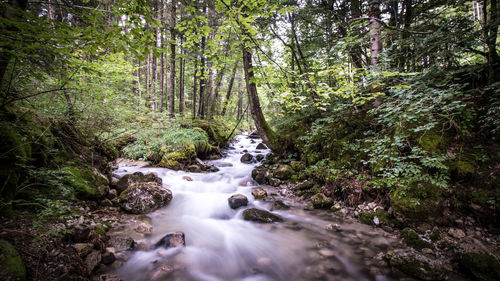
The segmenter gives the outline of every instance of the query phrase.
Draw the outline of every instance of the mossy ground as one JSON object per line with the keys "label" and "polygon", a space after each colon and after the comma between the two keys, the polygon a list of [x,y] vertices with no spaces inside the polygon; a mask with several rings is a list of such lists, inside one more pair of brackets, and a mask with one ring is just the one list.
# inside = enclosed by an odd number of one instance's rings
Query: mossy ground
{"label": "mossy ground", "polygon": [[26,270],[23,262],[17,250],[8,242],[4,240],[0,240],[0,277],[2,280],[21,281],[26,279]]}

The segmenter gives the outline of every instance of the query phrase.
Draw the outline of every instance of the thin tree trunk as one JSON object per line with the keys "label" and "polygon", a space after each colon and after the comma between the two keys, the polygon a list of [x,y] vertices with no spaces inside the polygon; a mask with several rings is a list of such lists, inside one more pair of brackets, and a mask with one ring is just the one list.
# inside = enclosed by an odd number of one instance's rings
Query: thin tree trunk
{"label": "thin tree trunk", "polygon": [[[205,58],[205,48],[206,38],[204,35],[201,40],[201,46],[200,67],[200,71],[201,73],[199,87],[199,105],[198,116],[202,119],[205,117],[204,114],[205,91],[206,85],[205,69],[206,65]],[[204,8],[204,12],[206,13],[206,5]]]}
{"label": "thin tree trunk", "polygon": [[181,38],[181,49],[180,66],[179,65],[180,70],[179,77],[179,112],[182,117],[184,114],[184,85],[185,67],[184,50],[182,47],[182,45],[184,42],[184,38]]}
{"label": "thin tree trunk", "polygon": [[197,75],[198,71],[198,63],[199,61],[197,55],[195,58],[195,62],[193,78],[193,95],[192,93],[193,103],[192,105],[193,117],[191,118],[195,119],[196,117],[197,105],[196,107],[197,95],[197,91],[198,79]]}
{"label": "thin tree trunk", "polygon": [[221,116],[224,116],[226,113],[227,106],[229,102],[235,78],[236,77],[237,67],[239,63],[239,60],[237,60],[232,70],[232,75],[229,82],[228,87],[225,98],[223,106],[221,113]]}
{"label": "thin tree trunk", "polygon": [[237,112],[237,118],[240,119],[242,115],[243,101],[243,92],[241,84],[241,80],[239,78],[238,81],[238,95]]}
{"label": "thin tree trunk", "polygon": [[171,51],[170,66],[170,78],[169,101],[169,109],[170,117],[174,118],[175,114],[175,83],[176,71],[175,67],[176,53],[176,33],[175,29],[176,19],[176,0],[171,0],[171,26],[170,30],[171,36],[171,43],[170,47]]}
{"label": "thin tree trunk", "polygon": [[490,0],[490,11],[488,29],[487,45],[488,47],[488,82],[491,84],[498,81],[498,77],[500,76],[499,71],[496,71],[500,60],[499,56],[496,50],[496,44],[499,24],[500,18],[500,12],[498,0]]}

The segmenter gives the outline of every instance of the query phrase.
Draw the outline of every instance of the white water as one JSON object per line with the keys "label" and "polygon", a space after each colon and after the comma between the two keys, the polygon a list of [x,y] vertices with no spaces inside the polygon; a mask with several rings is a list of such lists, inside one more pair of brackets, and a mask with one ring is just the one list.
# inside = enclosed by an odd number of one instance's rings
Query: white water
{"label": "white water", "polygon": [[[143,241],[151,247],[168,232],[181,231],[185,233],[187,247],[164,250],[135,251],[117,273],[126,281],[150,280],[159,266],[166,263],[174,267],[176,271],[158,280],[242,280],[246,281],[283,280],[386,280],[384,275],[370,276],[361,264],[366,257],[353,253],[362,243],[349,244],[349,240],[364,239],[363,233],[372,231],[366,226],[344,226],[344,232],[341,236],[327,231],[323,228],[333,220],[329,218],[323,219],[319,217],[322,213],[313,213],[297,208],[273,212],[285,218],[285,222],[272,224],[259,224],[242,220],[242,212],[245,207],[234,210],[229,207],[227,199],[234,194],[241,193],[249,198],[249,207],[256,207],[269,210],[271,203],[255,200],[250,191],[257,186],[251,179],[251,172],[257,164],[246,164],[239,162],[244,149],[256,156],[255,146],[261,141],[254,142],[243,136],[238,136],[232,150],[228,150],[226,156],[220,160],[212,161],[221,171],[213,173],[190,173],[159,168],[120,167],[114,174],[121,175],[138,171],[145,173],[153,172],[162,178],[163,184],[171,189],[173,198],[169,205],[148,215],[152,218],[153,233]],[[282,199],[289,204],[298,205],[275,193],[274,197]],[[329,250],[326,255],[317,254],[320,248]],[[270,150],[263,150],[258,153],[265,154]],[[185,176],[189,176],[193,181],[186,180]],[[232,167],[226,167],[226,163],[231,163]]]}

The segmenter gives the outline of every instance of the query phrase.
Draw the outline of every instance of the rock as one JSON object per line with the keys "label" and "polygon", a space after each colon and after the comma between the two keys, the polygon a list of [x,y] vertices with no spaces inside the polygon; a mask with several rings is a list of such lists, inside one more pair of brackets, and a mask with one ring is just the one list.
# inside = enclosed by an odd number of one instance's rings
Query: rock
{"label": "rock", "polygon": [[265,223],[280,222],[284,220],[282,218],[267,211],[255,208],[251,208],[243,211],[243,217],[245,220],[258,222],[259,223]]}
{"label": "rock", "polygon": [[117,252],[122,251],[129,250],[133,249],[135,245],[135,241],[131,238],[130,237],[112,236],[109,241],[110,246],[114,248]]}
{"label": "rock", "polygon": [[183,176],[182,179],[188,181],[193,181],[193,179],[191,177],[187,176]]}
{"label": "rock", "polygon": [[233,167],[233,164],[229,162],[218,162],[216,165],[219,167]]}
{"label": "rock", "polygon": [[264,159],[264,155],[260,154],[257,154],[256,156],[256,160],[260,162],[261,161]]}
{"label": "rock", "polygon": [[267,192],[262,188],[257,188],[252,190],[252,195],[253,195],[255,199],[260,200],[264,200],[267,196]]}
{"label": "rock", "polygon": [[259,143],[256,147],[256,149],[260,150],[265,149],[267,149],[267,146],[265,144],[261,143]]}
{"label": "rock", "polygon": [[268,174],[269,174],[267,169],[265,167],[261,166],[256,168],[252,171],[252,177],[257,183],[262,184],[266,184],[267,182]]}
{"label": "rock", "polygon": [[106,252],[101,255],[102,260],[101,261],[103,264],[108,265],[112,264],[116,259],[114,254],[110,252]]}
{"label": "rock", "polygon": [[422,253],[427,254],[433,254],[433,250],[429,248],[424,248],[420,251],[422,251]]}
{"label": "rock", "polygon": [[113,203],[110,199],[104,198],[106,199],[103,199],[99,201],[99,205],[103,207],[112,207],[114,204]]}
{"label": "rock", "polygon": [[190,165],[188,166],[187,166],[186,170],[193,173],[200,173],[202,172],[202,168],[200,166],[196,165]]}
{"label": "rock", "polygon": [[103,274],[99,276],[99,281],[122,281],[124,280],[119,277],[119,276],[112,274]]}
{"label": "rock", "polygon": [[398,250],[394,251],[389,251],[385,256],[385,258],[391,266],[392,266],[411,276],[424,280],[444,280],[446,277],[446,272],[441,261],[430,258],[418,253],[414,251],[402,250]]}
{"label": "rock", "polygon": [[89,254],[87,255],[84,261],[84,263],[86,267],[88,273],[90,274],[94,271],[101,261],[101,255],[99,251],[95,250],[94,250]]}
{"label": "rock", "polygon": [[276,178],[270,178],[268,179],[269,185],[270,185],[274,187],[276,187],[280,186],[282,182],[280,182],[282,181]]}
{"label": "rock", "polygon": [[329,209],[333,212],[336,212],[340,210],[342,207],[342,205],[341,204],[337,202],[338,203],[336,203]]}
{"label": "rock", "polygon": [[273,210],[277,209],[278,210],[288,209],[291,208],[287,205],[281,200],[278,200],[274,201],[272,208]]}
{"label": "rock", "polygon": [[163,247],[167,248],[178,247],[184,247],[185,245],[185,234],[182,232],[173,232],[167,234],[156,243],[155,244],[154,248]]}
{"label": "rock", "polygon": [[161,185],[156,182],[134,182],[125,190],[120,195],[120,207],[127,212],[137,214],[148,213],[166,205],[172,200],[172,194],[170,190],[162,187]]}
{"label": "rock", "polygon": [[457,239],[461,239],[465,237],[466,235],[464,231],[460,229],[454,228],[450,228],[448,232],[449,235]]}
{"label": "rock", "polygon": [[294,173],[294,171],[291,167],[291,166],[285,164],[283,165],[279,165],[273,172],[273,177],[277,178],[281,180],[289,180]]}
{"label": "rock", "polygon": [[310,200],[314,208],[320,209],[324,209],[329,208],[333,205],[333,199],[321,193],[316,193],[318,194],[313,195]]}
{"label": "rock", "polygon": [[331,223],[325,226],[326,231],[327,230],[332,231],[341,231],[341,226],[339,224],[333,223]]}
{"label": "rock", "polygon": [[26,269],[22,259],[18,251],[14,247],[14,246],[5,240],[0,240],[0,280],[10,280],[15,281],[26,280]]}
{"label": "rock", "polygon": [[135,229],[138,233],[149,234],[153,233],[152,232],[152,227],[149,223],[143,222],[139,224]]}
{"label": "rock", "polygon": [[320,249],[319,252],[319,254],[325,257],[330,258],[328,257],[333,257],[335,256],[335,252],[329,249]]}
{"label": "rock", "polygon": [[73,245],[73,246],[77,252],[81,259],[82,258],[83,258],[89,254],[93,249],[93,244],[87,243],[77,243]]}
{"label": "rock", "polygon": [[481,241],[474,238],[467,237],[462,239],[454,254],[453,260],[457,262],[463,272],[471,276],[475,280],[479,280],[490,281],[497,280],[500,275],[500,265],[498,253],[496,253],[494,248],[490,248],[482,243]]}
{"label": "rock", "polygon": [[295,190],[300,191],[305,191],[311,189],[314,185],[315,184],[311,181],[307,180],[300,183],[295,186]]}
{"label": "rock", "polygon": [[424,248],[433,248],[432,244],[428,242],[423,240],[413,229],[406,227],[408,228],[405,228],[401,231],[400,238],[404,239],[405,243],[409,246],[414,248],[415,249],[420,250]]}
{"label": "rock", "polygon": [[240,194],[234,194],[236,195],[232,195],[228,200],[229,205],[232,209],[236,209],[243,206],[247,206],[248,202],[248,198],[244,195]]}
{"label": "rock", "polygon": [[249,153],[245,153],[240,159],[241,162],[244,163],[252,163],[253,161],[253,156],[250,154]]}
{"label": "rock", "polygon": [[[78,242],[86,242],[88,239],[90,232],[90,228],[87,226],[83,224],[82,225],[83,221],[82,219],[82,223],[80,223],[74,226],[73,239],[73,241]],[[83,219],[83,215],[81,218]]]}
{"label": "rock", "polygon": [[107,195],[107,198],[110,200],[114,200],[112,199],[117,198],[118,194],[116,189],[110,189]]}
{"label": "rock", "polygon": [[432,230],[430,234],[430,239],[434,242],[438,241],[441,238],[441,234],[439,229],[436,225]]}
{"label": "rock", "polygon": [[173,272],[174,272],[174,267],[171,265],[167,263],[164,263],[156,269],[152,275],[150,280],[154,281],[157,280],[168,280],[168,276]]}
{"label": "rock", "polygon": [[162,179],[160,178],[156,175],[152,173],[144,175],[142,172],[134,172],[136,173],[124,175],[122,178],[120,178],[116,185],[116,189],[118,194],[120,194],[125,190],[132,184],[141,182],[142,183],[150,182],[154,182],[160,185],[162,185]]}

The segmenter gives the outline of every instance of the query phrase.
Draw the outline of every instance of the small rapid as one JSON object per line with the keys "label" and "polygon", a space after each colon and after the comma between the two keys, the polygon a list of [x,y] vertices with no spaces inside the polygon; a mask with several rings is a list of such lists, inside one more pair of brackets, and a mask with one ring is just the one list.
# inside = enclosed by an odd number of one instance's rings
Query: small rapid
{"label": "small rapid", "polygon": [[[378,229],[356,223],[344,223],[341,218],[334,217],[326,211],[308,210],[301,201],[294,199],[286,189],[266,187],[270,200],[255,200],[251,193],[258,186],[251,178],[251,173],[257,164],[246,164],[239,161],[243,153],[258,154],[268,154],[269,150],[255,150],[259,140],[254,141],[241,134],[235,140],[222,159],[211,161],[220,171],[211,173],[192,173],[161,168],[120,166],[114,173],[119,176],[136,172],[157,174],[173,193],[173,199],[166,207],[149,214],[152,220],[153,232],[141,241],[147,245],[147,250],[132,252],[128,261],[115,272],[125,281],[160,280],[241,280],[247,281],[284,280],[390,280],[388,276],[377,272],[370,260],[377,258],[377,254],[395,241],[388,234]],[[242,211],[249,207],[253,207],[268,210],[282,217],[284,222],[269,224],[260,224],[243,220]],[[177,231],[185,232],[186,247],[153,249],[153,245],[167,233]],[[249,198],[248,207],[244,207],[234,210],[228,206],[228,197],[239,193]],[[281,200],[292,208],[284,210],[273,210],[273,200]],[[340,224],[343,229],[339,232],[328,230],[326,226],[332,223]],[[162,271],[169,274],[157,274]]]}

